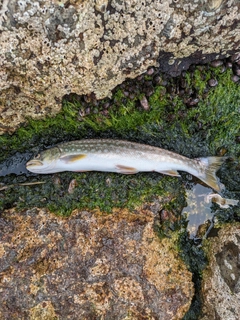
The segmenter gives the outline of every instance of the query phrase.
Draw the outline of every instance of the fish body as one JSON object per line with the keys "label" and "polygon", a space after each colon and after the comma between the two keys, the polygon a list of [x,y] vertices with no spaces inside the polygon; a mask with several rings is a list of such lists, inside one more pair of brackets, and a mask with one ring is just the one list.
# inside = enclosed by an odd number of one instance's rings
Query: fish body
{"label": "fish body", "polygon": [[215,173],[222,163],[224,158],[218,157],[211,157],[195,159],[191,159],[167,150],[147,145],[122,140],[102,139],[85,139],[83,140],[75,141],[58,144],[57,146],[46,150],[42,152],[35,158],[29,161],[26,166],[28,170],[35,173],[46,174],[67,171],[98,171],[113,172],[127,174],[133,174],[139,172],[151,172],[153,171],[174,176],[180,176],[178,171],[185,171],[197,177],[215,190],[220,192],[220,188]]}

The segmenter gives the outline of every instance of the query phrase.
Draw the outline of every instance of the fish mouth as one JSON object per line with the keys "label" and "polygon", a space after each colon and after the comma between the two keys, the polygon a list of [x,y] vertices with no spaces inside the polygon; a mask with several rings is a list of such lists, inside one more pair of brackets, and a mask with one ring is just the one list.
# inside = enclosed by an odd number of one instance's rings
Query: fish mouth
{"label": "fish mouth", "polygon": [[34,159],[29,161],[28,161],[26,165],[26,167],[39,166],[43,166],[43,162],[39,160]]}

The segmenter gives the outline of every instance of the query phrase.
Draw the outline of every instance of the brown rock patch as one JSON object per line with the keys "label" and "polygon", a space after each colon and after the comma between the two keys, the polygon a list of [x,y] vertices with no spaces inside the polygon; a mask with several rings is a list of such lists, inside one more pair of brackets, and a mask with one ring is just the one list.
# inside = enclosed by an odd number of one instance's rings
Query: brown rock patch
{"label": "brown rock patch", "polygon": [[74,211],[71,217],[67,219],[54,216],[46,210],[34,209],[18,212],[13,209],[4,212],[0,221],[1,250],[0,261],[0,318],[7,319],[18,319],[22,318],[37,319],[95,319],[99,317],[103,319],[180,319],[189,307],[193,293],[193,286],[190,273],[179,258],[172,240],[165,239],[161,242],[153,231],[153,214],[146,210],[140,210],[133,213],[123,210],[119,210],[110,215],[103,214],[99,212]]}

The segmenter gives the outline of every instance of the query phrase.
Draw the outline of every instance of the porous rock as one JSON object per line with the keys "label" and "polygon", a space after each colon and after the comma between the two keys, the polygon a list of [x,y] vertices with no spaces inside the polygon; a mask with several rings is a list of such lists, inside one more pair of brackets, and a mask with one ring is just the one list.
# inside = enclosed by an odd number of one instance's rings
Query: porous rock
{"label": "porous rock", "polygon": [[1,0],[0,5],[0,132],[12,132],[29,117],[40,118],[49,115],[53,115],[60,111],[62,97],[67,94],[74,93],[94,96],[99,99],[110,95],[113,88],[128,78],[133,78],[147,70],[149,66],[160,66],[162,70],[168,72],[173,75],[178,74],[192,63],[215,60],[234,52],[239,48],[240,34],[240,27],[238,22],[240,18],[240,2],[231,0],[224,1],[218,0],[209,1],[205,0],[170,0],[160,1],[144,0],[140,1],[136,0],[123,1],[117,0],[65,0],[61,1],[31,0]]}
{"label": "porous rock", "polygon": [[222,228],[219,232],[217,238],[213,238],[205,247],[205,251],[207,252],[209,263],[208,267],[203,271],[202,295],[203,303],[203,316],[200,320],[224,320],[228,319],[235,320],[239,320],[240,310],[240,233],[240,224],[236,223],[235,225],[229,225]]}
{"label": "porous rock", "polygon": [[172,240],[167,239],[160,240],[153,231],[153,214],[147,210],[131,212],[122,210],[115,211],[110,216],[99,212],[74,211],[70,218],[62,218],[54,216],[46,210],[34,209],[18,212],[12,209],[4,212],[0,220],[0,319],[9,319],[121,319],[181,319],[189,307],[193,293],[193,285],[191,281],[191,274],[178,256]]}

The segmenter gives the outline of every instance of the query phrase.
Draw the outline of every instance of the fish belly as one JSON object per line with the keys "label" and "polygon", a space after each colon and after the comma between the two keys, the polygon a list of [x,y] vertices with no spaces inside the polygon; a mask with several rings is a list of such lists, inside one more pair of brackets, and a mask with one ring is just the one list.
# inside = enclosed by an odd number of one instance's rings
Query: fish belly
{"label": "fish belly", "polygon": [[[178,163],[176,159],[173,163],[172,159],[165,158],[162,160],[158,156],[158,160],[152,159],[147,159],[143,157],[139,158],[138,156],[137,158],[121,155],[112,155],[110,154],[106,155],[90,154],[84,158],[73,162],[67,163],[63,163],[59,160],[56,168],[60,171],[102,171],[107,172],[128,173],[145,172],[149,172],[154,171],[168,174],[167,171],[176,170],[180,170],[185,171],[184,164]],[[174,175],[179,175],[177,174],[171,174]]]}

